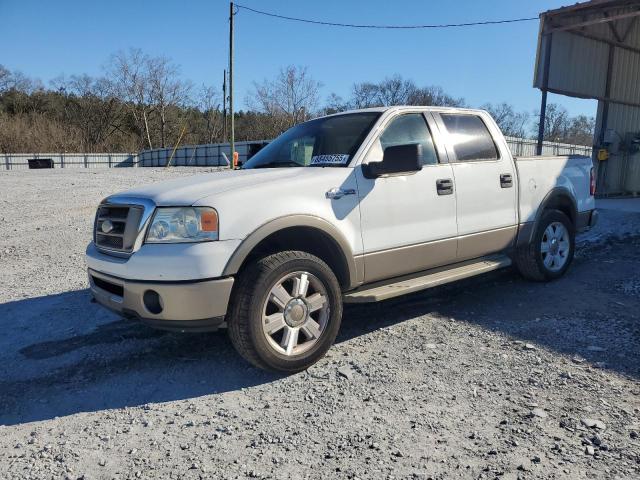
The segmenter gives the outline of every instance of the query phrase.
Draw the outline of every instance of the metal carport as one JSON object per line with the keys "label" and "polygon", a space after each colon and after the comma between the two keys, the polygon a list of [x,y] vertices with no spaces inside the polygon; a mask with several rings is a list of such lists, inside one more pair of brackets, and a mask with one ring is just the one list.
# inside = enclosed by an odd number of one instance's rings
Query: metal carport
{"label": "metal carport", "polygon": [[[542,90],[540,143],[544,125],[547,92],[598,100],[594,146],[594,159],[598,164],[598,191],[600,196],[623,195],[637,195],[640,191],[640,19],[640,0],[595,0],[544,12],[540,16],[540,27],[534,79],[534,86]],[[601,148],[607,151],[608,160],[598,161],[598,152]]]}

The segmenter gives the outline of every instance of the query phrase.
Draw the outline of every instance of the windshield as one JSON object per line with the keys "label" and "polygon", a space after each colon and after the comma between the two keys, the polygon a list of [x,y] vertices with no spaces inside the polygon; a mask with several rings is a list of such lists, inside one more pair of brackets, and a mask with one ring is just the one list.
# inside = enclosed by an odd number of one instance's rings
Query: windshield
{"label": "windshield", "polygon": [[313,120],[297,125],[286,131],[265,147],[243,165],[242,169],[261,168],[296,167],[318,166],[343,167],[347,165],[380,115],[380,112],[366,112],[326,117]]}

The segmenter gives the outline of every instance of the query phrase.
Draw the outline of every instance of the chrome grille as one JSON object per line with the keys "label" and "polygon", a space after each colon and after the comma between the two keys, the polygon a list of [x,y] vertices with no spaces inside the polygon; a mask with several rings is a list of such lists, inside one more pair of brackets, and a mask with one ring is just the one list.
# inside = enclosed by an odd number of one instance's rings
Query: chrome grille
{"label": "chrome grille", "polygon": [[[103,204],[98,209],[96,216],[94,228],[94,242],[98,249],[105,251],[105,253],[124,254],[128,254],[132,252],[141,227],[141,221],[144,211],[144,207],[136,205]],[[110,227],[105,229],[105,224]]]}

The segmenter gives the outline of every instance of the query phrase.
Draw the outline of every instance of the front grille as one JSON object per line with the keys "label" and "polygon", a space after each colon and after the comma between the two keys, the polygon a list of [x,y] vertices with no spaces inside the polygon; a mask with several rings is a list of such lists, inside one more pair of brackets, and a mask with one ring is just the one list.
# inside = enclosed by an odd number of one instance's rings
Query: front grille
{"label": "front grille", "polygon": [[107,253],[123,253],[127,254],[132,252],[139,233],[140,223],[144,210],[142,206],[128,205],[115,205],[103,204],[98,209],[96,216],[94,230],[94,241],[99,250],[103,250]]}

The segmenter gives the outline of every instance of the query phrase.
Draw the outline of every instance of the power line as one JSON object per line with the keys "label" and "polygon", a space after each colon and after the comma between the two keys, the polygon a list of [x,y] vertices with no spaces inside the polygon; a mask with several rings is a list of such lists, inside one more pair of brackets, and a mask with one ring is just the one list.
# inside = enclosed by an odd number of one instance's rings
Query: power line
{"label": "power line", "polygon": [[379,25],[357,24],[340,23],[306,19],[298,18],[267,12],[251,8],[243,5],[235,4],[238,9],[243,9],[254,13],[285,20],[321,25],[351,28],[372,29],[438,29],[477,26],[504,24],[538,20],[538,17],[518,18],[514,19],[494,20],[472,22],[452,24],[436,24],[414,25]]}

